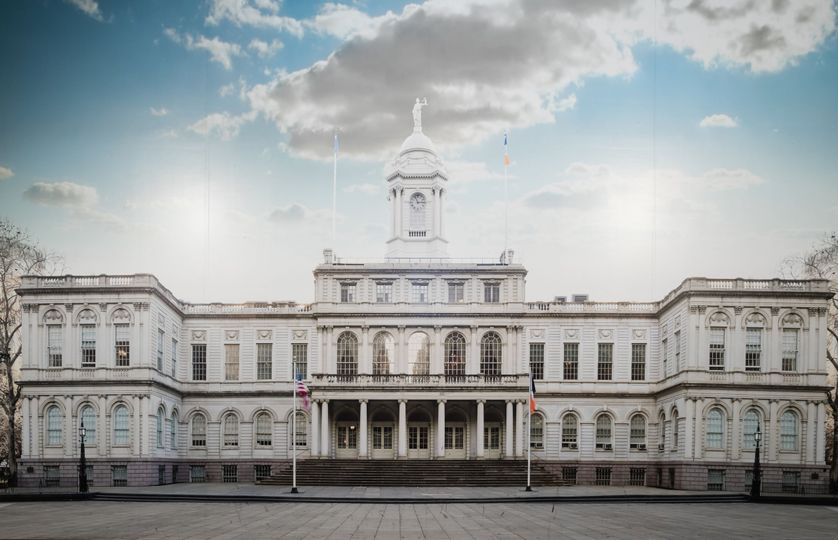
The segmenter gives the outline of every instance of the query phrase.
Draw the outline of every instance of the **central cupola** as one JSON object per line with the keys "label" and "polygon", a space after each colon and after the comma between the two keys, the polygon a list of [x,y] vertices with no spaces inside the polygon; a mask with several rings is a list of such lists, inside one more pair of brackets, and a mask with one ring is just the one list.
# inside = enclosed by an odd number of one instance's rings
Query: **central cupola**
{"label": "central cupola", "polygon": [[432,141],[422,132],[422,108],[427,106],[427,101],[417,99],[413,108],[414,130],[402,143],[398,156],[385,168],[385,176],[388,186],[388,200],[390,204],[391,229],[390,238],[387,242],[387,258],[447,258],[447,241],[444,237],[443,218],[443,202],[447,195],[447,172],[437,153]]}

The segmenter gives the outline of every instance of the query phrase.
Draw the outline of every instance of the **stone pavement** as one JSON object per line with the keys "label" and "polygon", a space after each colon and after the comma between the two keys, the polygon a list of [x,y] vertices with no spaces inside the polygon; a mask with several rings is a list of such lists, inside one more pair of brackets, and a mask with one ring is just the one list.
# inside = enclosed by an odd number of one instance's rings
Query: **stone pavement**
{"label": "stone pavement", "polygon": [[133,503],[86,501],[82,502],[0,503],[0,538],[148,538],[245,539],[268,538],[297,539],[421,539],[536,539],[569,538],[594,539],[612,538],[621,539],[667,538],[690,539],[721,538],[727,539],[756,538],[834,539],[838,533],[838,508],[829,507],[747,504],[594,504],[568,505],[544,503],[362,504],[348,502],[312,504],[298,503],[274,504],[252,503]]}

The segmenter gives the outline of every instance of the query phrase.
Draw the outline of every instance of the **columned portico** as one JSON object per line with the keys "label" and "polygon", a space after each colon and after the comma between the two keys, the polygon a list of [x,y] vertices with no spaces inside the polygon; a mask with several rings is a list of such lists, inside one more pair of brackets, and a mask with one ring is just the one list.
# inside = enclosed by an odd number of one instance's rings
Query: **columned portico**
{"label": "columned portico", "polygon": [[513,413],[513,400],[506,400],[506,419],[505,442],[505,454],[507,458],[513,457],[513,436],[514,432]]}
{"label": "columned portico", "polygon": [[311,407],[311,455],[315,457],[320,456],[320,439],[319,434],[321,433],[319,425],[319,401],[315,400],[312,400]]}
{"label": "columned portico", "polygon": [[478,458],[484,457],[485,452],[484,429],[484,408],[485,400],[477,400],[476,436],[477,434],[476,454]]}
{"label": "columned portico", "polygon": [[367,422],[367,408],[368,400],[364,399],[359,400],[360,413],[359,416],[360,419],[359,424],[359,457],[364,459],[368,457],[368,453]]}
{"label": "columned portico", "polygon": [[524,454],[524,424],[523,420],[524,416],[524,405],[523,401],[517,401],[516,406],[516,417],[515,440],[515,457],[522,457]]}
{"label": "columned portico", "polygon": [[445,406],[446,400],[438,400],[437,436],[436,445],[437,443],[437,450],[436,454],[438,458],[445,458]]}
{"label": "columned portico", "polygon": [[329,457],[330,453],[329,437],[330,429],[330,424],[328,408],[329,400],[322,400],[321,421],[321,457]]}
{"label": "columned portico", "polygon": [[403,400],[399,400],[398,434],[398,458],[404,458],[407,456],[407,432],[406,409],[407,400],[401,399]]}

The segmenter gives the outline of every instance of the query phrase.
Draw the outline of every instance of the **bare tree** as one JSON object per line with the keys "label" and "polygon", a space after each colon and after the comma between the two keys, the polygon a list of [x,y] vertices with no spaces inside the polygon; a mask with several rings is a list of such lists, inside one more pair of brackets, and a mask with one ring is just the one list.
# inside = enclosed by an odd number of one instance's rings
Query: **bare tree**
{"label": "bare tree", "polygon": [[17,482],[17,458],[20,453],[21,427],[21,420],[19,416],[20,386],[16,383],[19,372],[18,362],[22,353],[21,329],[22,325],[20,301],[17,292],[23,275],[46,272],[57,259],[40,248],[32,241],[26,232],[5,219],[0,219],[0,463],[4,460],[8,463],[10,476],[8,485],[15,486]]}
{"label": "bare tree", "polygon": [[827,458],[831,464],[830,471],[830,491],[838,494],[838,232],[834,232],[825,236],[811,251],[800,257],[791,258],[786,261],[786,268],[792,272],[810,278],[827,279],[830,283],[830,289],[837,295],[832,297],[827,319],[827,336],[826,357],[829,363],[830,373],[828,380],[831,387],[826,393],[827,401],[831,410],[831,417],[827,423],[826,429],[827,437],[831,442],[826,448]]}

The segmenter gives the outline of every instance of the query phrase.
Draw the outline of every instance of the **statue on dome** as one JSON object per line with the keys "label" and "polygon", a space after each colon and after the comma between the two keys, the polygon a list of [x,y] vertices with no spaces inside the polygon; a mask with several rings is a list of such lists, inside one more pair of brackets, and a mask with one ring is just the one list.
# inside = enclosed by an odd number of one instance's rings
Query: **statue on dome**
{"label": "statue on dome", "polygon": [[413,107],[414,131],[417,132],[422,132],[422,108],[428,105],[427,97],[422,100],[416,97],[416,102]]}

